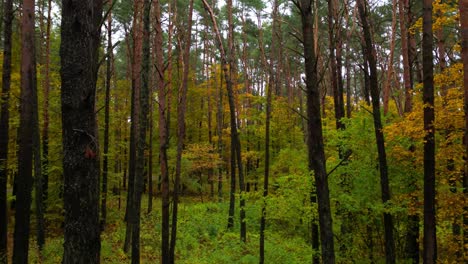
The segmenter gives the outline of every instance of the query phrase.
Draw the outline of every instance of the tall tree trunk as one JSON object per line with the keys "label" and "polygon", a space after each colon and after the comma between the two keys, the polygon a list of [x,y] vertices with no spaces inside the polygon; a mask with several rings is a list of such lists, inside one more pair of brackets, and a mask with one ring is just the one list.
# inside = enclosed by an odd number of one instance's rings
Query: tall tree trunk
{"label": "tall tree trunk", "polygon": [[52,11],[52,4],[51,0],[48,0],[48,10],[46,32],[46,40],[45,63],[43,89],[43,116],[42,139],[42,180],[43,186],[42,190],[43,196],[43,204],[44,212],[46,212],[46,203],[48,196],[48,189],[49,167],[49,101],[50,79],[50,47],[51,43],[50,39],[52,23],[51,13]]}
{"label": "tall tree trunk", "polygon": [[[241,227],[240,236],[242,241],[246,242],[246,224],[244,220],[245,216],[244,205],[245,207],[245,198],[243,198],[244,184],[242,164],[241,153],[241,145],[237,129],[236,110],[235,108],[234,95],[231,78],[234,74],[232,65],[233,63],[233,56],[229,56],[229,64],[230,66],[228,70],[228,62],[225,50],[222,41],[220,32],[219,32],[215,16],[211,8],[206,0],[202,0],[206,11],[208,12],[211,18],[216,38],[216,43],[221,54],[221,63],[227,89],[228,101],[230,112],[231,140],[231,156],[235,155],[235,160],[237,163],[237,168],[239,175],[239,186],[241,194],[240,197],[240,215]],[[235,171],[235,167],[231,166],[231,177],[233,177],[232,171]],[[234,46],[231,42],[230,49],[233,53]],[[233,29],[230,29],[231,33],[230,34],[233,38]],[[231,163],[232,164],[234,158],[231,158]],[[228,10],[230,5],[228,0]]]}
{"label": "tall tree trunk", "polygon": [[[372,99],[372,103],[375,135],[378,153],[380,174],[381,193],[382,201],[384,204],[390,201],[390,192],[388,174],[384,137],[382,129],[382,124],[380,110],[380,101],[376,61],[376,52],[372,42],[372,37],[370,27],[368,20],[368,12],[365,0],[358,0],[357,3],[362,24],[365,46],[364,48],[368,62],[370,71],[370,90]],[[386,263],[391,264],[395,263],[395,244],[393,236],[393,231],[394,227],[392,215],[387,212],[384,215],[385,245]]]}
{"label": "tall tree trunk", "polygon": [[33,179],[32,180],[33,144],[33,126],[34,102],[33,97],[36,92],[36,79],[35,44],[34,40],[35,26],[35,18],[34,14],[35,4],[35,0],[24,0],[22,10],[22,22],[21,39],[22,43],[21,52],[21,75],[20,118],[20,124],[18,132],[18,173],[17,180],[18,188],[16,198],[16,207],[14,236],[13,263],[28,263],[28,259],[30,224],[30,219],[31,195]]}
{"label": "tall tree trunk", "polygon": [[164,264],[169,263],[169,250],[170,246],[169,233],[169,210],[170,204],[168,161],[167,150],[169,146],[169,139],[168,114],[169,110],[167,106],[171,103],[167,100],[167,92],[164,80],[164,67],[162,50],[163,40],[163,34],[161,24],[161,9],[159,0],[153,2],[155,10],[155,36],[154,51],[156,54],[156,61],[155,65],[156,69],[156,85],[158,89],[159,123],[159,130],[160,152],[159,156],[160,160],[161,181],[162,201],[162,229],[161,240],[162,262]]}
{"label": "tall tree trunk", "polygon": [[142,22],[143,0],[134,0],[133,33],[132,70],[132,92],[131,115],[130,149],[129,156],[129,165],[128,186],[127,199],[126,218],[127,222],[126,231],[126,235],[124,245],[124,251],[128,252],[130,248],[130,245],[133,245],[133,228],[137,220],[135,209],[136,202],[135,199],[136,175],[138,163],[138,143],[140,135],[140,114],[141,106],[140,102],[141,86],[141,78],[140,74],[142,65],[141,61],[142,49]]}
{"label": "tall tree trunk", "polygon": [[[262,264],[265,262],[265,239],[266,217],[266,199],[268,195],[270,163],[270,128],[271,112],[272,91],[274,86],[278,81],[274,70],[278,59],[273,52],[270,54],[270,61],[269,65],[267,64],[263,41],[263,31],[260,23],[259,31],[259,45],[261,50],[264,63],[264,67],[268,67],[269,77],[266,94],[266,108],[265,131],[265,161],[264,174],[263,197],[264,199],[262,205],[260,225],[260,259],[259,263]],[[272,27],[272,41],[270,46],[272,51],[276,49],[278,43],[276,43],[277,38],[275,36],[280,33],[277,31],[277,27]],[[278,18],[279,1],[275,0],[273,6],[273,11],[272,16],[275,24]]]}
{"label": "tall tree trunk", "polygon": [[132,233],[132,264],[136,264],[140,263],[140,226],[141,204],[141,199],[143,188],[145,160],[144,155],[146,147],[146,134],[147,130],[149,106],[148,102],[149,94],[149,72],[150,48],[149,44],[150,26],[150,11],[151,7],[150,0],[144,0],[143,3],[140,23],[142,23],[139,28],[142,30],[141,35],[141,42],[136,47],[134,57],[141,63],[140,72],[135,73],[139,75],[140,83],[139,91],[135,92],[139,94],[139,96],[135,102],[135,107],[138,117],[138,122],[136,131],[138,131],[136,141],[136,156],[135,177],[133,199],[133,212],[131,217]]}
{"label": "tall tree trunk", "polygon": [[[465,199],[467,198],[468,188],[468,160],[466,157],[468,157],[468,0],[459,0],[460,19],[461,25],[461,39],[462,55],[464,75],[463,81],[464,85],[465,128],[464,141],[465,147],[465,159],[463,181],[462,185]],[[466,199],[465,203],[463,210],[463,226],[464,234],[463,241],[465,252],[468,247],[468,207]]]}
{"label": "tall tree trunk", "polygon": [[315,182],[317,195],[319,221],[322,258],[322,263],[335,263],[334,241],[333,236],[331,211],[329,195],[328,178],[326,171],[326,166],[321,119],[320,104],[317,68],[317,57],[314,47],[314,34],[313,15],[312,10],[314,1],[310,0],[292,1],[298,8],[301,14],[305,65],[307,105],[307,133],[308,163],[309,169],[314,171]]}
{"label": "tall tree trunk", "polygon": [[99,193],[99,170],[97,132],[97,126],[95,112],[95,99],[100,39],[100,25],[102,18],[102,0],[84,0],[80,1],[62,0],[61,45],[60,49],[62,90],[61,98],[63,143],[64,196],[65,221],[64,236],[64,250],[63,263],[100,263]]}
{"label": "tall tree trunk", "polygon": [[4,37],[3,50],[2,86],[0,117],[0,263],[7,263],[7,229],[8,222],[7,213],[8,208],[7,201],[7,190],[8,168],[8,160],[9,124],[9,106],[11,71],[12,32],[13,10],[13,0],[6,0],[3,5]]}
{"label": "tall tree trunk", "polygon": [[172,224],[170,244],[169,263],[173,264],[175,261],[175,251],[177,231],[177,223],[179,190],[182,162],[182,153],[184,144],[185,132],[186,128],[185,121],[185,117],[187,102],[188,81],[190,65],[190,54],[192,22],[193,4],[193,0],[190,0],[187,27],[185,33],[186,38],[185,40],[183,54],[183,79],[180,87],[179,98],[177,108],[177,142],[176,165],[175,177],[173,195],[173,207]]}
{"label": "tall tree trunk", "polygon": [[[109,133],[110,111],[110,94],[112,74],[112,41],[112,10],[110,9],[107,15],[107,47],[106,70],[105,97],[105,117],[104,124],[105,122],[104,132],[103,161],[101,201],[101,230],[104,230],[106,222],[107,214],[107,207],[108,177],[109,163],[108,159],[109,151]],[[109,0],[108,3],[109,8],[112,8],[113,5],[112,0]]]}
{"label": "tall tree trunk", "polygon": [[435,210],[435,138],[434,120],[435,120],[434,105],[433,46],[432,13],[432,0],[423,0],[423,39],[422,43],[423,59],[423,82],[424,86],[423,90],[424,114],[424,128],[425,132],[424,143],[424,232],[423,247],[424,249],[423,260],[425,264],[436,263],[437,257],[436,227]]}

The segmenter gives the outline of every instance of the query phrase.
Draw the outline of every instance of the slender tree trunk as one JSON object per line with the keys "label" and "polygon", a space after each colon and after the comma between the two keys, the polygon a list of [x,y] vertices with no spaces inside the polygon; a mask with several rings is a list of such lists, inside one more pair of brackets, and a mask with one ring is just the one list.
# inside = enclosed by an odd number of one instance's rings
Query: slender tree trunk
{"label": "slender tree trunk", "polygon": [[422,43],[423,57],[423,82],[424,86],[423,90],[424,114],[424,130],[426,131],[424,139],[424,236],[423,243],[424,249],[423,260],[425,264],[436,263],[437,257],[436,227],[435,210],[435,139],[434,122],[435,118],[434,107],[433,54],[433,41],[432,18],[432,0],[423,0],[423,39]]}
{"label": "slender tree trunk", "polygon": [[62,90],[61,98],[63,143],[64,194],[65,223],[64,234],[64,250],[63,263],[88,263],[92,264],[100,262],[99,192],[99,169],[96,114],[95,116],[95,99],[100,39],[100,25],[102,18],[102,0],[84,0],[80,1],[62,0],[61,45],[60,49]]}
{"label": "slender tree trunk", "polygon": [[34,164],[34,179],[35,195],[36,217],[36,234],[37,246],[41,252],[45,243],[45,223],[44,218],[43,183],[43,179],[41,159],[41,143],[39,123],[38,102],[37,79],[33,81],[35,82],[32,96],[33,112],[32,122],[33,128],[32,126],[33,131],[32,136]]}
{"label": "slender tree trunk", "polygon": [[[108,177],[109,163],[108,159],[109,153],[109,133],[110,111],[110,94],[112,74],[112,55],[111,57],[112,49],[112,11],[110,10],[108,14],[107,21],[107,53],[106,66],[105,101],[105,118],[104,122],[105,124],[104,131],[103,162],[102,181],[101,204],[101,228],[102,232],[105,228],[107,215],[107,207]],[[113,5],[112,0],[109,0],[108,5],[110,9]]]}
{"label": "slender tree trunk", "polygon": [[[244,205],[245,207],[245,198],[243,198],[244,184],[242,164],[241,153],[241,145],[237,129],[236,111],[235,107],[234,96],[231,77],[234,75],[232,71],[233,69],[232,65],[233,63],[233,56],[230,56],[229,61],[231,65],[228,70],[228,62],[226,54],[218,28],[215,16],[211,8],[206,0],[202,0],[206,11],[208,12],[211,18],[216,38],[216,43],[221,54],[221,63],[226,83],[229,107],[230,111],[231,139],[231,155],[235,157],[235,161],[237,161],[237,167],[239,175],[239,186],[241,194],[240,201],[240,215],[241,227],[240,236],[242,241],[246,242],[246,224],[244,220],[245,216]],[[234,48],[231,42],[231,51],[232,53]],[[231,166],[231,170],[235,171],[235,167]],[[232,33],[233,29],[230,29],[231,33],[231,37],[233,37]],[[231,165],[233,161],[233,158],[231,158]],[[230,5],[228,1],[228,9]]]}
{"label": "slender tree trunk", "polygon": [[177,223],[179,190],[182,162],[182,154],[184,143],[186,125],[185,124],[185,115],[187,104],[188,81],[190,65],[190,54],[192,22],[193,4],[193,0],[190,0],[187,26],[185,36],[186,36],[183,53],[183,79],[180,87],[179,98],[177,108],[178,115],[177,124],[177,143],[176,164],[176,168],[173,195],[173,207],[172,224],[170,244],[169,263],[173,264],[175,261],[175,251],[177,231]]}
{"label": "slender tree trunk", "polygon": [[[264,199],[262,205],[260,225],[260,259],[259,263],[262,264],[265,262],[265,239],[266,217],[266,199],[268,195],[270,162],[270,131],[271,109],[272,91],[274,86],[278,80],[275,80],[276,75],[274,71],[277,62],[277,58],[274,53],[270,53],[270,61],[269,66],[266,61],[266,55],[264,50],[262,25],[259,22],[259,45],[261,50],[264,63],[264,67],[268,67],[269,73],[269,80],[267,85],[266,98],[266,108],[265,131],[265,159],[264,176],[263,197]],[[275,50],[277,45],[275,36],[279,33],[276,27],[272,27],[272,34],[271,51]],[[275,0],[273,6],[273,11],[272,16],[275,24],[278,18],[278,12],[279,4],[278,0]]]}
{"label": "slender tree trunk", "polygon": [[140,75],[142,63],[142,37],[143,32],[142,23],[143,0],[135,0],[134,5],[133,32],[132,73],[132,92],[131,115],[131,122],[129,162],[128,188],[127,197],[126,219],[127,221],[125,242],[124,243],[124,251],[128,253],[130,246],[134,244],[132,240],[135,236],[133,234],[136,221],[140,221],[137,218],[135,208],[137,201],[134,200],[135,197],[136,177],[138,162],[138,143],[140,136],[140,116],[141,104],[140,100],[141,88],[141,77]]}
{"label": "slender tree trunk", "polygon": [[302,22],[303,42],[305,63],[307,106],[307,127],[308,165],[310,170],[314,171],[315,182],[317,195],[318,209],[322,255],[322,263],[335,263],[334,241],[333,235],[328,183],[328,177],[326,171],[326,164],[324,150],[319,93],[317,69],[317,57],[314,46],[314,34],[313,15],[312,10],[314,1],[308,0],[293,1],[300,11]]}
{"label": "slender tree trunk", "polygon": [[464,85],[464,96],[465,118],[465,132],[464,137],[465,151],[465,159],[463,181],[462,183],[464,196],[465,198],[463,212],[463,243],[465,251],[465,254],[467,254],[466,250],[468,247],[468,207],[466,199],[468,191],[468,160],[466,157],[468,157],[468,0],[459,0],[460,19],[461,25],[461,39],[462,55],[464,75],[463,81]]}
{"label": "slender tree trunk", "polygon": [[9,99],[10,91],[11,69],[12,34],[13,8],[13,0],[6,0],[3,5],[4,36],[3,51],[2,86],[0,117],[0,263],[5,264],[7,263],[7,227],[8,223],[7,212],[8,208],[7,201],[7,190],[8,168],[8,160],[9,124]]}
{"label": "slender tree trunk", "polygon": [[144,0],[140,16],[142,16],[141,21],[142,24],[138,28],[142,29],[140,42],[136,47],[134,56],[140,61],[141,65],[138,73],[140,80],[140,85],[138,93],[139,95],[135,102],[136,103],[135,107],[138,117],[138,126],[136,130],[138,137],[135,139],[136,143],[136,156],[135,177],[133,199],[133,211],[131,219],[132,231],[132,264],[136,264],[140,263],[140,226],[141,204],[141,199],[143,188],[145,160],[144,155],[146,147],[146,134],[147,130],[149,106],[148,107],[149,89],[149,71],[150,49],[149,43],[150,27],[150,8],[151,10],[150,0]]}
{"label": "slender tree trunk", "polygon": [[[376,59],[376,52],[372,42],[372,37],[370,27],[368,20],[368,14],[365,0],[358,0],[357,3],[362,24],[365,46],[364,48],[370,69],[370,90],[372,99],[372,103],[375,134],[379,160],[380,178],[382,202],[385,204],[391,200],[390,194],[388,174],[384,137],[382,129],[382,124],[380,112],[380,99],[378,85]],[[384,213],[385,245],[386,263],[391,264],[395,263],[395,244],[393,236],[393,230],[394,228],[392,215],[389,213]]]}
{"label": "slender tree trunk", "polygon": [[22,22],[21,39],[22,43],[21,52],[21,75],[20,118],[20,124],[18,132],[18,177],[17,179],[18,189],[16,197],[16,207],[14,236],[13,263],[28,263],[28,259],[30,224],[30,215],[32,183],[33,149],[33,128],[34,122],[33,118],[34,110],[34,102],[33,98],[36,92],[36,72],[34,32],[35,28],[34,24],[35,18],[34,14],[35,4],[35,0],[24,0],[22,10]]}
{"label": "slender tree trunk", "polygon": [[156,85],[158,89],[159,123],[159,130],[160,152],[159,156],[160,160],[161,181],[162,201],[162,229],[161,240],[162,262],[164,264],[169,263],[170,250],[169,229],[170,231],[169,220],[169,209],[170,205],[169,192],[169,184],[168,161],[167,150],[169,146],[169,139],[168,114],[169,110],[167,106],[171,103],[167,100],[167,92],[164,81],[164,67],[162,50],[163,40],[163,34],[161,24],[161,12],[159,0],[153,2],[155,10],[155,38],[154,51],[156,54],[156,61],[155,65],[156,69]]}
{"label": "slender tree trunk", "polygon": [[43,196],[43,202],[44,214],[46,211],[46,203],[48,196],[48,189],[49,167],[49,101],[50,79],[50,46],[51,42],[50,39],[52,23],[51,19],[52,5],[51,0],[48,0],[48,10],[46,32],[46,37],[45,66],[44,73],[45,73],[43,85],[43,117],[42,140],[42,180],[43,186],[42,190]]}

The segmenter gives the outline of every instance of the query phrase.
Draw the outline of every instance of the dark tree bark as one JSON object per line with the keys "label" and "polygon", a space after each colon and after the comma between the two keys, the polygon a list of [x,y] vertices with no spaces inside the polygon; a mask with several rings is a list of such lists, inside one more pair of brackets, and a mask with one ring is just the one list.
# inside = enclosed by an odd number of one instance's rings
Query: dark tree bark
{"label": "dark tree bark", "polygon": [[44,214],[46,211],[46,201],[48,197],[49,156],[49,101],[50,79],[50,41],[52,18],[51,19],[52,5],[51,0],[48,0],[48,10],[46,32],[46,38],[45,63],[43,89],[43,117],[42,140],[42,178],[43,187],[42,189]]}
{"label": "dark tree bark", "polygon": [[30,215],[32,183],[33,149],[33,130],[34,122],[33,118],[34,110],[34,96],[36,92],[36,71],[34,33],[35,28],[34,25],[35,18],[34,14],[35,0],[24,0],[22,10],[22,24],[21,39],[22,43],[21,52],[21,75],[20,118],[20,124],[18,132],[18,171],[17,182],[18,186],[16,198],[15,228],[14,233],[13,263],[28,263],[28,259],[30,224]]}
{"label": "dark tree bark", "polygon": [[169,221],[169,210],[170,204],[168,161],[167,150],[169,146],[168,107],[169,103],[167,96],[167,92],[164,80],[164,66],[162,50],[163,40],[163,34],[161,24],[161,10],[160,1],[157,0],[153,2],[155,10],[155,39],[154,50],[156,58],[155,68],[156,72],[156,85],[158,89],[159,125],[159,130],[160,152],[159,156],[160,162],[162,201],[162,226],[161,243],[162,263],[169,263],[169,232],[170,228]]}
{"label": "dark tree bark", "polygon": [[[274,85],[278,82],[274,70],[277,65],[276,55],[272,52],[270,55],[270,63],[267,65],[263,41],[263,32],[260,26],[259,41],[259,45],[262,52],[262,55],[265,67],[268,67],[269,80],[268,81],[266,95],[266,104],[265,135],[265,161],[264,174],[263,197],[264,199],[262,205],[260,225],[260,258],[259,263],[262,264],[265,262],[265,239],[266,217],[266,199],[268,195],[270,167],[270,132],[271,110],[272,92]],[[272,34],[271,50],[274,51],[277,45],[275,36],[280,33],[276,31],[277,27],[273,27]],[[273,6],[273,11],[272,16],[274,21],[276,22],[278,18],[278,12],[279,4],[278,0],[275,0]]]}
{"label": "dark tree bark", "polygon": [[[105,110],[104,131],[103,154],[102,180],[101,203],[101,232],[105,229],[106,220],[107,216],[107,203],[108,181],[109,159],[108,160],[109,150],[109,133],[110,111],[110,94],[112,74],[112,55],[111,57],[112,49],[112,14],[110,9],[107,15],[107,40],[106,71],[105,94]],[[108,3],[109,8],[113,6],[112,0],[109,0]]]}
{"label": "dark tree bark", "polygon": [[292,1],[299,9],[302,21],[303,42],[305,63],[307,111],[307,134],[308,162],[309,170],[313,170],[314,174],[317,196],[320,231],[321,250],[322,263],[335,263],[335,256],[329,193],[328,178],[326,171],[326,166],[321,119],[320,102],[317,69],[317,55],[314,48],[314,34],[313,15],[312,10],[314,1],[310,0]]}
{"label": "dark tree bark", "polygon": [[185,116],[187,105],[187,99],[188,83],[190,64],[190,54],[192,22],[193,6],[193,0],[190,0],[189,7],[188,19],[185,34],[186,37],[183,52],[183,77],[180,89],[177,107],[177,146],[175,176],[173,195],[173,208],[171,232],[170,244],[169,263],[173,264],[175,261],[175,251],[177,232],[177,223],[179,196],[179,191],[182,161],[182,153],[184,145],[185,133],[186,127],[185,120]]}
{"label": "dark tree bark", "polygon": [[127,199],[126,218],[127,222],[126,231],[126,235],[124,245],[124,251],[128,252],[132,243],[135,222],[139,220],[136,219],[136,208],[135,193],[138,161],[138,143],[140,135],[140,116],[141,104],[140,100],[141,88],[141,78],[140,74],[142,65],[141,61],[142,49],[142,22],[143,0],[134,0],[133,35],[132,67],[132,92],[131,115],[130,149],[129,152],[129,165],[128,186]]}
{"label": "dark tree bark", "polygon": [[12,31],[13,11],[13,0],[6,0],[3,5],[4,36],[3,51],[2,86],[0,117],[0,263],[7,263],[7,212],[7,190],[8,168],[8,152],[9,130],[9,103],[11,72]]}
{"label": "dark tree bark", "polygon": [[[376,61],[376,52],[372,42],[372,37],[370,27],[368,20],[368,12],[365,0],[358,0],[357,3],[363,29],[364,45],[365,56],[369,65],[370,73],[369,79],[370,83],[370,91],[372,100],[372,104],[375,134],[378,153],[380,176],[381,192],[382,202],[385,204],[391,200],[388,175],[388,170],[385,147],[384,137],[382,129],[382,125],[380,109],[380,101],[378,81],[378,76]],[[385,246],[386,262],[387,264],[391,264],[395,263],[395,244],[393,236],[393,230],[394,228],[392,215],[389,213],[384,213]]]}
{"label": "dark tree bark", "polygon": [[[146,135],[148,123],[149,101],[149,73],[150,51],[149,41],[150,29],[150,11],[151,7],[150,0],[143,0],[142,28],[141,48],[136,46],[134,57],[137,58],[141,56],[141,67],[140,72],[135,73],[140,75],[141,86],[139,87],[139,91],[136,91],[135,96],[139,96],[135,101],[135,107],[136,115],[138,115],[138,122],[135,131],[139,132],[134,134],[139,136],[136,139],[136,158],[135,175],[132,211],[129,219],[132,226],[132,258],[131,263],[136,264],[140,263],[140,226],[141,204],[141,199],[143,188],[145,160],[144,155],[146,147]],[[141,55],[136,54],[141,51]]]}
{"label": "dark tree bark", "polygon": [[424,128],[425,132],[424,143],[424,231],[423,246],[424,250],[423,257],[424,264],[436,263],[437,257],[436,227],[435,210],[435,137],[434,120],[435,120],[434,105],[433,46],[432,13],[432,0],[423,0],[423,39],[422,43],[423,59],[423,86],[424,118]]}
{"label": "dark tree bark", "polygon": [[61,99],[62,103],[62,122],[63,142],[64,198],[65,219],[64,236],[64,250],[63,263],[100,263],[99,192],[99,170],[97,132],[97,126],[95,114],[95,97],[98,66],[98,50],[100,43],[100,29],[102,17],[102,0],[62,0],[61,47],[60,46],[62,91]]}
{"label": "dark tree bark", "polygon": [[[464,141],[465,149],[465,163],[463,179],[463,184],[462,182],[464,196],[465,194],[465,198],[468,192],[468,0],[459,0],[460,19],[461,25],[461,37],[462,55],[464,75],[463,81],[464,85],[465,127]],[[464,229],[463,244],[465,249],[468,248],[468,205],[465,204],[463,211],[463,231]]]}

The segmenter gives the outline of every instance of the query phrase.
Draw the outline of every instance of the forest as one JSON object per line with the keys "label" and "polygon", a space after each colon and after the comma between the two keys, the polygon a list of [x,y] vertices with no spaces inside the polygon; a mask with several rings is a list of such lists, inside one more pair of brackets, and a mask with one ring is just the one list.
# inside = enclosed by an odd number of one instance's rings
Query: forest
{"label": "forest", "polygon": [[468,0],[133,0],[0,0],[0,46],[1,73],[0,128],[0,264],[52,263],[75,264],[117,263],[289,263],[387,263],[468,263]]}

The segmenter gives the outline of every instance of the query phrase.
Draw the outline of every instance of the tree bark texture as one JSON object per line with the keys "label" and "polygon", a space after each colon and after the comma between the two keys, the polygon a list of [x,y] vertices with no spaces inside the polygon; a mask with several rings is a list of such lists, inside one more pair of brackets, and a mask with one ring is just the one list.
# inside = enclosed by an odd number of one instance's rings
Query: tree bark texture
{"label": "tree bark texture", "polygon": [[423,38],[422,42],[423,62],[423,86],[424,120],[424,128],[425,132],[424,143],[424,215],[423,246],[424,250],[423,257],[423,262],[426,264],[436,263],[437,259],[436,221],[435,214],[435,135],[434,122],[435,118],[434,105],[434,91],[433,58],[433,40],[432,17],[432,0],[423,0]]}
{"label": "tree bark texture", "polygon": [[62,0],[61,45],[60,49],[62,90],[61,98],[62,104],[63,161],[64,183],[64,203],[65,215],[63,264],[91,264],[100,262],[99,192],[99,172],[98,149],[95,109],[95,98],[98,67],[98,50],[100,43],[100,25],[102,17],[102,0]]}
{"label": "tree bark texture", "polygon": [[13,256],[13,263],[28,263],[28,258],[30,227],[30,211],[32,196],[31,196],[33,180],[32,176],[33,162],[33,128],[34,101],[33,97],[35,93],[36,85],[36,71],[34,34],[35,8],[35,0],[24,0],[22,10],[22,24],[21,39],[22,43],[21,52],[21,79],[20,112],[20,124],[18,132],[18,167],[16,205],[15,222]]}

